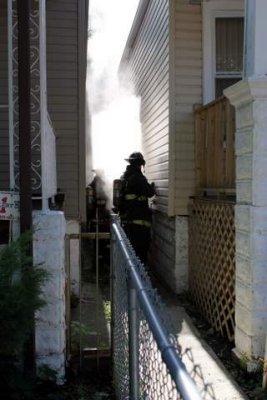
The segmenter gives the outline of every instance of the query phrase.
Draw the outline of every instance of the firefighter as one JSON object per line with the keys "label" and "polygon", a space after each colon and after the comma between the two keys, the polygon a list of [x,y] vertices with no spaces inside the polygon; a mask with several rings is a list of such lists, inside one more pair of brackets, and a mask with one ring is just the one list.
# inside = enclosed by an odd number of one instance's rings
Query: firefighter
{"label": "firefighter", "polygon": [[142,166],[145,166],[145,161],[141,152],[133,152],[126,160],[129,164],[121,179],[121,198],[119,212],[122,224],[126,234],[134,249],[136,254],[144,264],[146,263],[151,234],[151,229],[152,213],[147,200],[155,195],[155,188],[154,183],[149,184],[142,172]]}

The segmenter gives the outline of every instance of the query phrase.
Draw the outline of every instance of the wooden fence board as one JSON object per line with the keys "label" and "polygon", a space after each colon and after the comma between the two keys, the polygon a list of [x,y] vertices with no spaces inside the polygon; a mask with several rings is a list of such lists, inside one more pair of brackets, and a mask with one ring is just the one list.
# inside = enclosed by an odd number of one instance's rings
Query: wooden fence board
{"label": "wooden fence board", "polygon": [[235,116],[234,109],[226,98],[223,97],[215,101],[199,108],[195,110],[195,140],[196,148],[195,152],[196,156],[197,175],[196,186],[197,189],[211,188],[230,189],[235,189],[235,163],[234,144]]}

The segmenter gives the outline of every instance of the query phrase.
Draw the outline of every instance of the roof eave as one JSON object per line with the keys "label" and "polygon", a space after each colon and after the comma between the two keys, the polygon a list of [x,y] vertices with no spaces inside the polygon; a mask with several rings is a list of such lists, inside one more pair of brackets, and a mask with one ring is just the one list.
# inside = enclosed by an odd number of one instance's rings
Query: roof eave
{"label": "roof eave", "polygon": [[119,67],[119,71],[121,71],[127,63],[129,57],[132,50],[137,36],[141,25],[143,21],[147,9],[150,2],[150,0],[140,0],[134,19],[132,25],[122,56]]}

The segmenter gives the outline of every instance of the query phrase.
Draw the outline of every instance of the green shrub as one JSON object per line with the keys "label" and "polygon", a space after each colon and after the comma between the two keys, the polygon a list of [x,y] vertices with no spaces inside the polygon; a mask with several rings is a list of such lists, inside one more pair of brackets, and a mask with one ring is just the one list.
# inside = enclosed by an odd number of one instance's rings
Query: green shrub
{"label": "green shrub", "polygon": [[32,232],[25,232],[20,238],[1,250],[0,255],[0,351],[0,357],[5,356],[13,356],[19,353],[33,328],[34,322],[33,316],[35,311],[41,308],[45,303],[42,294],[42,286],[48,277],[48,273],[40,266],[32,265],[32,258],[27,254],[32,241]]}

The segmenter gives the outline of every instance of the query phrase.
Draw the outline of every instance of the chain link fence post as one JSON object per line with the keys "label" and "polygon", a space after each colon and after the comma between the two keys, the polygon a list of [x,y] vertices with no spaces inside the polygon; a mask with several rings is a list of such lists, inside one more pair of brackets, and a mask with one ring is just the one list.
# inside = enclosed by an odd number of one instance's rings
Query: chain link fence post
{"label": "chain link fence post", "polygon": [[138,332],[138,319],[137,300],[137,296],[136,289],[131,285],[131,279],[128,283],[128,309],[129,331],[129,365],[130,387],[130,396],[131,400],[139,400],[139,355]]}

